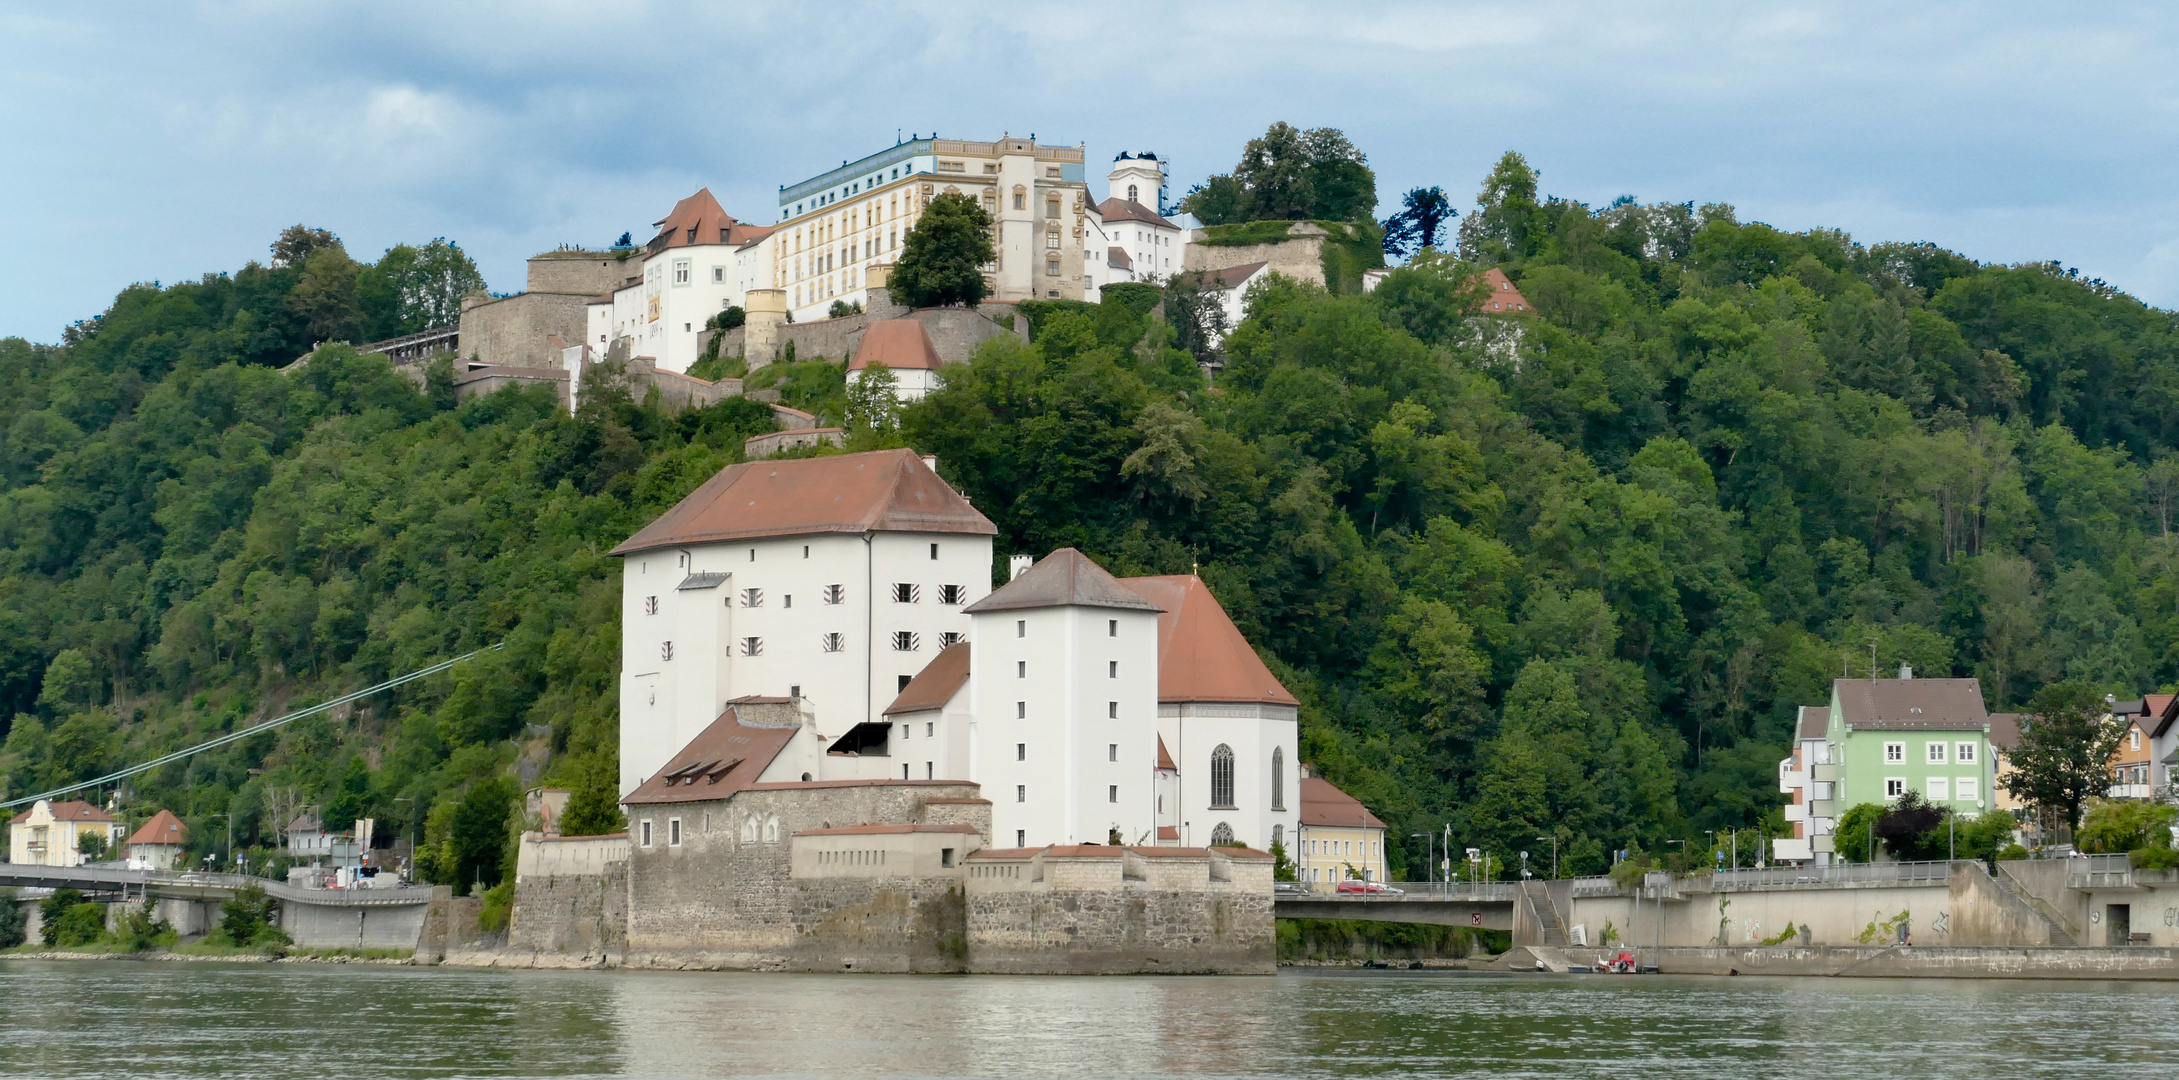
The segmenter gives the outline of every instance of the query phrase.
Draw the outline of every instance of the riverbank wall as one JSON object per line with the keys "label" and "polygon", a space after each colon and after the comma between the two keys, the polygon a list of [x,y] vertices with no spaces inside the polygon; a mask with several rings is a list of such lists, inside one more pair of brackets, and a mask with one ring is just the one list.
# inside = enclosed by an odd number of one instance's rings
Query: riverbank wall
{"label": "riverbank wall", "polygon": [[[1640,963],[1666,974],[1823,976],[1827,977],[2179,981],[2179,948],[2131,946],[2107,947],[2064,947],[1761,946],[1737,948],[1670,946],[1637,950]],[[1501,969],[1564,972],[1578,967],[1604,967],[1620,950],[1522,946],[1506,953],[1493,966]]]}

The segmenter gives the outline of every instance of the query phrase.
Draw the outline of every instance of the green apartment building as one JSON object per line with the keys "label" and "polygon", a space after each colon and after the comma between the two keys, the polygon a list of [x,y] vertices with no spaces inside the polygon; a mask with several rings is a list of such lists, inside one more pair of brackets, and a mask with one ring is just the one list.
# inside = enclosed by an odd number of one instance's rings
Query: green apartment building
{"label": "green apartment building", "polygon": [[1891,804],[1908,791],[1919,791],[1926,801],[1961,816],[1975,816],[1993,805],[1994,764],[1990,743],[1990,720],[1976,679],[1835,679],[1825,739],[1836,770],[1833,804],[1839,814],[1858,803]]}

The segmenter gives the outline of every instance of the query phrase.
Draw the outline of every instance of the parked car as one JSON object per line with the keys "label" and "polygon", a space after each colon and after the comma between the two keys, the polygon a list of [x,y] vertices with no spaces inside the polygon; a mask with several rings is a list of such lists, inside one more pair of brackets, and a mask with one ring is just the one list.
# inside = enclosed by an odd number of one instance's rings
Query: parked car
{"label": "parked car", "polygon": [[1305,896],[1311,893],[1309,886],[1300,882],[1279,881],[1275,883],[1275,895],[1300,895]]}
{"label": "parked car", "polygon": [[1337,892],[1341,894],[1395,895],[1403,895],[1405,890],[1379,882],[1349,879],[1339,882]]}

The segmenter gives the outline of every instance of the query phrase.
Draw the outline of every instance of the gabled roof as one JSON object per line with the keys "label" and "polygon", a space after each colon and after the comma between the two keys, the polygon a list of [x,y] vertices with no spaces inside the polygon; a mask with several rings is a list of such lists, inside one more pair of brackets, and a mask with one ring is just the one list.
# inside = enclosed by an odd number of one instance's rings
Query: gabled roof
{"label": "gabled roof", "polygon": [[1161,734],[1157,738],[1157,750],[1156,767],[1157,771],[1177,772],[1177,766],[1170,755]]}
{"label": "gabled roof", "polygon": [[162,809],[127,839],[126,843],[130,845],[182,845],[186,839],[186,828],[177,816],[167,809]]}
{"label": "gabled roof", "polygon": [[963,610],[971,614],[999,611],[1074,606],[1159,612],[1160,607],[1124,586],[1108,572],[1073,547],[1056,550],[999,589]]}
{"label": "gabled roof", "polygon": [[1209,280],[1205,282],[1205,287],[1222,290],[1232,290],[1244,285],[1269,264],[1260,261],[1208,271]]}
{"label": "gabled roof", "polygon": [[908,449],[896,449],[804,459],[754,461],[727,467],[609,554],[622,556],[667,547],[769,537],[875,531],[995,535],[997,528]]}
{"label": "gabled roof", "polygon": [[1328,781],[1318,777],[1303,777],[1300,782],[1301,809],[1300,822],[1303,826],[1384,829],[1386,824],[1358,801]]}
{"label": "gabled roof", "polygon": [[306,807],[282,830],[287,833],[306,832],[317,832],[324,831],[321,820],[313,808]]}
{"label": "gabled roof", "polygon": [[1988,738],[1991,744],[2004,751],[2010,751],[2018,745],[2020,730],[2020,714],[2012,713],[1993,713],[1988,716],[1990,727]]}
{"label": "gabled roof", "polygon": [[937,656],[902,689],[892,704],[885,709],[883,715],[936,710],[944,707],[967,681],[971,668],[971,645],[966,642],[959,642],[942,649]]}
{"label": "gabled roof", "polygon": [[1126,269],[1132,269],[1132,259],[1122,247],[1115,245],[1108,247],[1108,266]]}
{"label": "gabled roof", "polygon": [[[89,823],[112,822],[116,819],[94,806],[81,800],[46,802],[52,820],[56,822],[70,822]],[[10,824],[20,823],[26,820],[38,804],[34,803],[30,809],[22,812],[10,819]]]}
{"label": "gabled roof", "polygon": [[1489,297],[1482,302],[1481,314],[1533,314],[1533,308],[1500,267],[1492,266],[1482,276],[1489,289]]}
{"label": "gabled roof", "polygon": [[1828,706],[1801,706],[1799,710],[1799,718],[1797,738],[1801,740],[1822,740],[1826,735],[1830,710]]}
{"label": "gabled roof", "polygon": [[1298,706],[1298,700],[1276,679],[1202,581],[1195,574],[1125,578],[1118,583],[1161,610],[1159,621],[1159,701],[1164,702],[1246,702]]}
{"label": "gabled roof", "polygon": [[2179,722],[2179,695],[2149,695],[2147,700],[2153,710],[2154,723],[2150,725],[2152,737],[2162,738],[2175,722]]}
{"label": "gabled roof", "polygon": [[848,365],[848,371],[863,370],[873,364],[897,370],[936,370],[942,362],[922,323],[914,318],[875,320],[869,325]]}
{"label": "gabled roof", "polygon": [[1179,228],[1176,224],[1137,201],[1109,198],[1097,205],[1097,212],[1104,222],[1127,220],[1139,221],[1173,229]]}
{"label": "gabled roof", "polygon": [[752,786],[800,728],[791,725],[756,727],[742,724],[736,709],[731,707],[672,757],[657,773],[646,779],[620,801],[624,804],[650,804],[720,800]]}
{"label": "gabled roof", "polygon": [[1977,679],[1911,678],[1907,679],[1834,679],[1834,696],[1840,706],[1843,721],[1860,730],[1980,730],[1989,720]]}
{"label": "gabled roof", "polygon": [[707,187],[679,201],[667,216],[654,223],[660,230],[646,246],[646,253],[654,254],[667,248],[716,244],[742,245],[768,234],[772,228],[744,226],[725,212]]}

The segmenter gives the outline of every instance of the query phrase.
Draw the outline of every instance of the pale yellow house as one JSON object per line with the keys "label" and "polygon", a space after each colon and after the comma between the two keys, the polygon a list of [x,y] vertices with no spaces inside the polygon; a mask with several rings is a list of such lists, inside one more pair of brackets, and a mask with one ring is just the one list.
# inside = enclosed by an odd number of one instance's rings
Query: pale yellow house
{"label": "pale yellow house", "polygon": [[1355,878],[1381,882],[1388,878],[1384,849],[1386,825],[1362,804],[1323,778],[1305,775],[1300,779],[1300,813],[1294,849],[1290,854],[1301,882],[1332,883]]}
{"label": "pale yellow house", "polygon": [[120,857],[120,824],[111,816],[86,802],[38,800],[31,808],[10,820],[10,861],[19,864],[55,866],[77,866],[87,861],[80,851],[84,836],[94,834],[104,837],[108,860]]}

